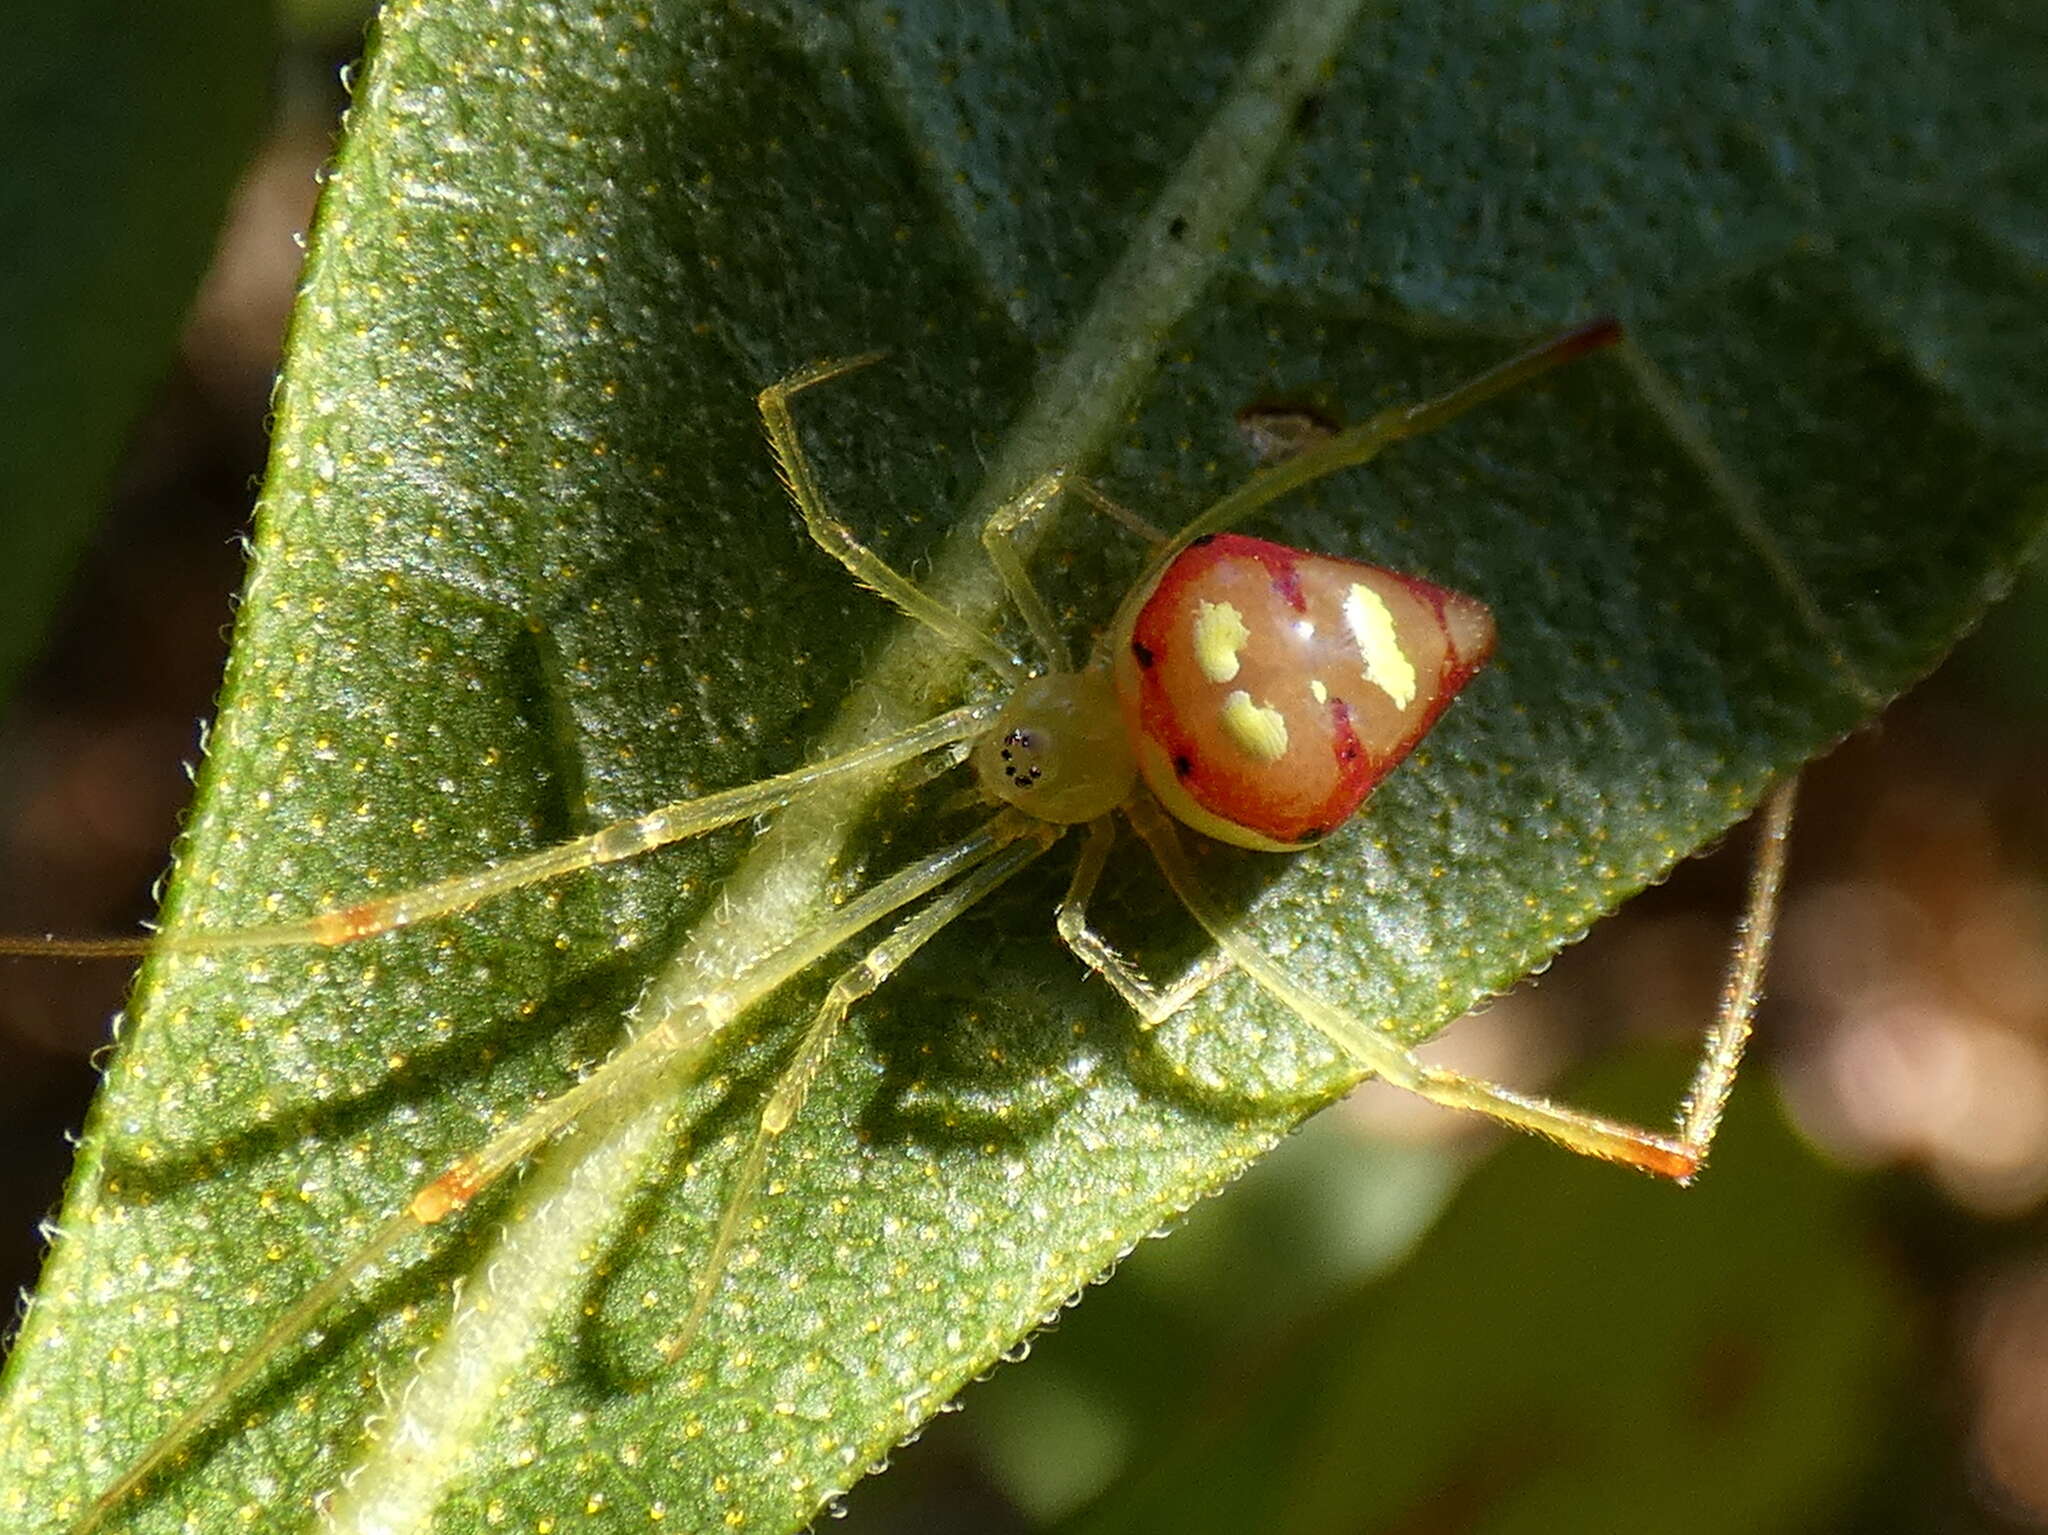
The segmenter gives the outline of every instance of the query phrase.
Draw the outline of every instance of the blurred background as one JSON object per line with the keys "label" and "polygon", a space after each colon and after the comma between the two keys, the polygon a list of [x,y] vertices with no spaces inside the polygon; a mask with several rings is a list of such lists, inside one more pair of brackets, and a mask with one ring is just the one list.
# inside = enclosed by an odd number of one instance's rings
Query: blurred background
{"label": "blurred background", "polygon": [[[1683,1196],[1370,1088],[1312,1125],[1034,1343],[1031,1366],[1001,1370],[847,1502],[850,1531],[1698,1529],[1999,1532],[2048,1526],[2048,580],[2039,569],[1939,673],[1809,773],[1760,1043],[1713,1177]],[[266,125],[239,170],[168,374],[153,378],[87,551],[0,725],[0,931],[128,933],[149,916],[221,666],[274,373],[301,248],[368,9],[357,0],[302,0],[282,14]],[[1604,924],[1541,978],[1448,1032],[1444,1058],[1518,1084],[1624,1099],[1661,1117],[1685,1075],[1685,1044],[1710,1014],[1749,855],[1741,834]],[[0,978],[0,1288],[29,1287],[127,974],[113,966],[7,962]]]}

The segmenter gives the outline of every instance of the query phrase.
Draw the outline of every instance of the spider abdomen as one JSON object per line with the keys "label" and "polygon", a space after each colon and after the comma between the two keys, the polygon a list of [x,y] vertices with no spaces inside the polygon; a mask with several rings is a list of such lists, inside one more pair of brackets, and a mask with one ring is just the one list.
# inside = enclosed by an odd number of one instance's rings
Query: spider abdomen
{"label": "spider abdomen", "polygon": [[1120,707],[1146,784],[1177,819],[1208,835],[1243,846],[1279,850],[1316,842],[1350,817],[1383,777],[1400,763],[1491,653],[1496,631],[1487,607],[1475,599],[1380,567],[1225,532],[1198,540],[1172,560],[1136,612],[1128,641],[1118,647],[1115,676]]}

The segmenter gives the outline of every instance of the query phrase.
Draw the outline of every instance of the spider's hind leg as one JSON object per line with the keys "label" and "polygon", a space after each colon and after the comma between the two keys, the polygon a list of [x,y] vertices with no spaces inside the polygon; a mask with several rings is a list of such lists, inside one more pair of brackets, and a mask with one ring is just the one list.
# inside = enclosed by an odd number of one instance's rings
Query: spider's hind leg
{"label": "spider's hind leg", "polygon": [[1628,1165],[1684,1183],[1705,1163],[1751,1029],[1779,903],[1795,785],[1788,780],[1765,799],[1758,847],[1736,949],[1722,997],[1674,1131],[1656,1133],[1422,1062],[1390,1031],[1345,1013],[1297,984],[1212,901],[1197,879],[1171,823],[1150,804],[1135,805],[1132,816],[1176,893],[1214,940],[1259,987],[1319,1031],[1357,1065],[1396,1086],[1446,1106],[1476,1112],[1552,1140],[1575,1152]]}

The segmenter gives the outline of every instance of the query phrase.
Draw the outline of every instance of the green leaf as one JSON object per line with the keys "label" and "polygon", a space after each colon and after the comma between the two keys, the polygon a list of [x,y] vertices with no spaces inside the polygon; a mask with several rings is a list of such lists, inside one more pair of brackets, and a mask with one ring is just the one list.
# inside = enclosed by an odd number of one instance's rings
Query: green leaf
{"label": "green leaf", "polygon": [[[1503,654],[1354,826],[1308,854],[1205,854],[1203,872],[1302,982],[1416,1039],[1536,965],[1926,670],[2012,574],[2043,511],[2044,102],[2048,45],[2019,24],[1866,5],[1779,18],[1761,39],[1718,12],[1552,11],[1066,5],[1041,14],[442,4],[387,9],[314,237],[228,692],[165,920],[215,929],[346,903],[793,765],[986,683],[849,581],[800,531],[761,446],[753,392],[804,361],[886,345],[890,361],[800,402],[821,480],[857,529],[967,614],[1003,621],[974,543],[984,513],[1038,471],[1074,464],[1163,524],[1187,517],[1248,472],[1232,419],[1251,400],[1306,393],[1352,417],[1467,375],[1558,323],[1611,308],[1637,342],[1277,508],[1263,529],[1298,545],[1377,559],[1483,595],[1500,617]],[[693,1088],[662,1082],[552,1147],[524,1179],[410,1245],[233,1401],[119,1520],[121,1528],[554,1528],[796,1529],[1078,1287],[1349,1083],[1325,1044],[1233,981],[1147,1034],[1055,942],[1063,852],[955,925],[859,1011],[788,1136],[703,1336],[679,1365],[661,1365],[760,1095],[828,976],[806,977],[745,1018]],[[12,1365],[0,1435],[0,1510],[20,1528],[59,1528],[417,1184],[606,1057],[651,982],[774,949],[837,899],[970,825],[946,782],[830,802],[350,949],[161,960],[149,967]],[[1075,630],[1104,622],[1138,558],[1126,537],[1075,511],[1038,561]],[[1107,932],[1158,974],[1200,948],[1141,855],[1126,849],[1099,899]]]}
{"label": "green leaf", "polygon": [[263,123],[270,52],[265,6],[257,0],[160,7],[116,6],[86,2],[21,7],[0,66],[0,228],[11,232],[0,246],[0,504],[6,520],[7,558],[0,566],[0,692],[30,655],[104,500],[129,431],[164,372],[195,282],[205,267],[224,203]]}

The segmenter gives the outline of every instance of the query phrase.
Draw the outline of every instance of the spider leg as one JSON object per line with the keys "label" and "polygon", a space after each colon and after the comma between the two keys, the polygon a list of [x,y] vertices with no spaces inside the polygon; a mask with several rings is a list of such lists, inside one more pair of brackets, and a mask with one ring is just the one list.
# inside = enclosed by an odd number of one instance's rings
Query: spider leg
{"label": "spider leg", "polygon": [[1000,643],[953,610],[929,595],[867,546],[831,511],[802,447],[789,402],[798,393],[876,362],[885,354],[876,352],[853,357],[814,362],[762,390],[756,400],[785,484],[815,542],[848,570],[855,580],[882,595],[908,615],[1014,683],[1024,679],[1024,668]]}
{"label": "spider leg", "polygon": [[1036,522],[1067,485],[1066,471],[1056,470],[1039,477],[991,513],[982,528],[981,539],[988,558],[1052,670],[1063,673],[1072,670],[1071,656],[1046,603],[1027,571],[1019,543],[1020,531]]}
{"label": "spider leg", "polygon": [[693,1075],[728,1024],[828,953],[874,924],[1025,841],[1036,853],[1049,843],[1044,825],[1005,811],[953,845],[907,866],[841,905],[725,984],[658,1004],[652,1022],[576,1085],[538,1105],[475,1152],[460,1157],[410,1196],[405,1205],[378,1225],[368,1239],[293,1303],[94,1503],[66,1535],[90,1535],[161,1467],[179,1455],[235,1396],[260,1377],[278,1353],[309,1332],[330,1307],[407,1235],[459,1212],[569,1126],[629,1116],[654,1094]]}
{"label": "spider leg", "polygon": [[1720,1122],[1752,1030],[1780,904],[1797,788],[1796,776],[1778,785],[1764,801],[1743,911],[1722,992],[1698,1067],[1687,1093],[1680,1123],[1680,1139],[1703,1162]]}
{"label": "spider leg", "polygon": [[1674,1134],[1650,1131],[1427,1064],[1386,1031],[1342,1011],[1295,983],[1202,889],[1170,820],[1149,801],[1134,802],[1132,816],[1172,887],[1216,943],[1254,983],[1324,1035],[1362,1069],[1432,1101],[1477,1113],[1546,1137],[1576,1152],[1622,1163],[1684,1183],[1704,1164],[1749,1034],[1778,905],[1794,790],[1789,782],[1773,792],[1765,806],[1759,849],[1731,971]]}
{"label": "spider leg", "polygon": [[0,937],[0,955],[81,958],[160,953],[194,953],[306,945],[335,946],[464,910],[511,891],[597,866],[625,860],[786,805],[823,783],[857,774],[880,774],[902,763],[972,738],[987,724],[988,709],[973,706],[956,709],[849,751],[762,781],[663,806],[642,815],[615,822],[585,836],[407,890],[296,921],[221,932],[167,932],[137,939],[63,940]]}
{"label": "spider leg", "polygon": [[1382,411],[1363,422],[1251,476],[1243,485],[1222,497],[1177,534],[1156,559],[1167,560],[1201,536],[1230,528],[1271,502],[1332,473],[1367,463],[1391,444],[1435,430],[1468,411],[1559,366],[1621,339],[1619,323],[1603,318],[1551,338],[1435,397]]}
{"label": "spider leg", "polygon": [[1069,476],[1065,487],[1083,498],[1098,512],[1116,522],[1151,547],[1156,547],[1166,542],[1167,534],[1136,512],[1111,499],[1089,480],[1078,476]]}
{"label": "spider leg", "polygon": [[1067,893],[1057,908],[1056,927],[1063,942],[1084,964],[1108,981],[1148,1030],[1167,1020],[1235,967],[1231,958],[1220,946],[1212,947],[1171,986],[1161,990],[1087,923],[1087,907],[1116,838],[1114,820],[1105,816],[1092,823]]}
{"label": "spider leg", "polygon": [[1022,536],[1064,492],[1071,492],[1154,547],[1164,542],[1166,535],[1139,516],[1109,498],[1088,480],[1061,468],[1041,476],[990,514],[980,534],[989,559],[1053,671],[1072,670],[1071,657],[1048,607],[1026,569]]}
{"label": "spider leg", "polygon": [[771,1148],[796,1118],[852,1006],[879,988],[920,948],[956,918],[1048,850],[1062,830],[1041,822],[1039,832],[1012,842],[907,919],[835,980],[768,1095],[745,1153],[733,1177],[710,1249],[693,1282],[691,1304],[678,1328],[662,1345],[665,1359],[672,1364],[685,1353],[699,1333],[726,1272],[739,1237],[753,1216]]}

